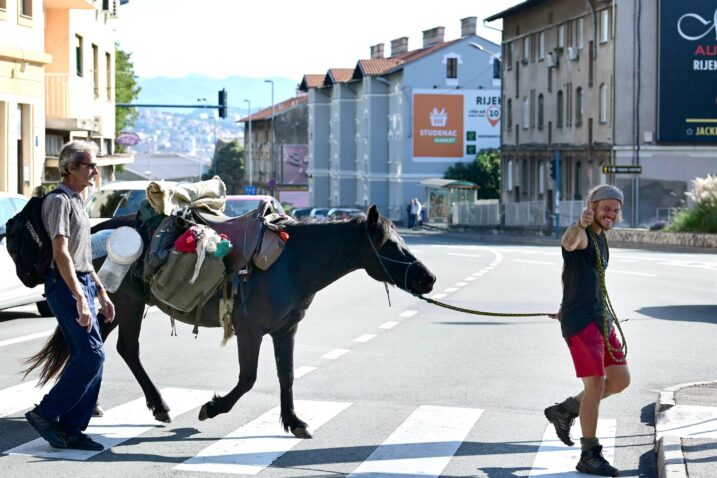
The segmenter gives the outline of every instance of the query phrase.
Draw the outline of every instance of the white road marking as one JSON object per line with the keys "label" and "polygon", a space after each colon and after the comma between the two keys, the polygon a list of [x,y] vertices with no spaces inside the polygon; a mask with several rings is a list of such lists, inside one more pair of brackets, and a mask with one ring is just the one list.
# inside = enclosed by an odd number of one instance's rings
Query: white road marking
{"label": "white road marking", "polygon": [[417,314],[418,312],[419,311],[411,310],[406,310],[399,314],[399,317],[405,318],[409,318]]}
{"label": "white road marking", "polygon": [[298,379],[318,369],[316,368],[318,367],[308,366],[300,366],[294,369],[294,379]]}
{"label": "white road marking", "polygon": [[472,275],[472,276],[477,277],[479,277],[485,274],[485,271],[480,271],[478,272],[477,272],[473,274]]}
{"label": "white road marking", "polygon": [[476,277],[471,277],[473,276],[464,278],[464,281],[472,281],[476,280]]}
{"label": "white road marking", "polygon": [[[280,419],[280,407],[276,407],[249,423],[237,429],[228,435],[204,449],[197,455],[176,466],[173,470],[256,475],[303,440],[287,434],[278,435]],[[296,413],[317,429],[351,405],[351,403],[297,400],[295,404]]]}
{"label": "white road marking", "polygon": [[420,406],[352,473],[348,477],[394,477],[405,476],[438,477],[449,462],[482,413],[481,409],[460,408],[431,406]]}
{"label": "white road marking", "polygon": [[[529,476],[545,476],[565,478],[581,478],[586,476],[574,469],[580,458],[581,450],[579,444],[572,447],[565,446],[558,438],[553,425],[549,424],[546,428],[542,441],[533,463]],[[616,426],[616,419],[598,419],[597,435],[603,448],[603,455],[609,463],[614,463],[614,457]],[[579,422],[575,422],[571,432],[572,437],[580,437],[582,434]]]}
{"label": "white road marking", "polygon": [[334,360],[349,352],[349,350],[345,349],[335,349],[330,352],[327,353],[320,357],[323,359],[332,360]]}
{"label": "white road marking", "polygon": [[49,336],[53,333],[55,329],[53,329],[28,335],[0,341],[0,347],[11,345],[28,341]]}
{"label": "white road marking", "polygon": [[658,414],[656,422],[656,439],[666,436],[675,436],[687,438],[717,438],[717,407],[713,407],[689,405],[676,405],[665,411]]}
{"label": "white road marking", "polygon": [[620,274],[631,275],[646,277],[657,277],[657,275],[648,273],[637,272],[629,271],[616,270],[609,268],[608,271],[610,273]]}
{"label": "white road marking", "polygon": [[452,287],[444,289],[445,294],[446,293],[450,293],[455,292],[459,289],[458,288]]}
{"label": "white road marking", "polygon": [[371,340],[378,336],[374,334],[364,334],[354,339],[354,342],[363,343],[369,342]]}
{"label": "white road marking", "polygon": [[479,258],[482,256],[478,255],[472,254],[452,253],[447,253],[446,255],[464,257]]}
{"label": "white road marking", "polygon": [[400,324],[398,323],[400,322],[392,321],[388,321],[379,326],[379,328],[384,329],[391,329]]}
{"label": "white road marking", "polygon": [[[104,445],[106,450],[157,427],[162,425],[155,421],[146,406],[146,399],[142,397],[106,411],[103,417],[92,418],[85,433],[89,435],[96,441]],[[59,459],[84,461],[101,452],[94,451],[52,448],[42,437],[2,453]],[[161,392],[165,400],[172,405],[172,410],[175,416],[180,415],[196,407],[212,398],[214,392],[198,390],[170,388],[163,388]]]}
{"label": "white road marking", "polygon": [[458,282],[454,285],[457,287],[462,287],[467,285],[467,283],[465,282]]}
{"label": "white road marking", "polygon": [[538,261],[526,260],[518,259],[514,259],[514,262],[525,263],[531,264],[546,265],[554,266],[558,264],[557,263],[551,262]]}
{"label": "white road marking", "polygon": [[43,397],[50,389],[54,385],[54,381],[40,388],[36,388],[39,380],[32,380],[1,390],[0,391],[0,418],[11,415],[22,410],[28,409],[39,403]]}
{"label": "white road marking", "polygon": [[435,300],[444,298],[448,294],[437,293],[430,297],[430,298]]}

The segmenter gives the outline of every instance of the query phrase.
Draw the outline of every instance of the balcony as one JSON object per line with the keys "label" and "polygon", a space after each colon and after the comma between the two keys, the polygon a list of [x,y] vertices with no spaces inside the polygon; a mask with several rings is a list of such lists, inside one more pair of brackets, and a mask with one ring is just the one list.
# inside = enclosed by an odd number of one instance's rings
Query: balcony
{"label": "balcony", "polygon": [[46,73],[45,78],[45,106],[46,124],[48,128],[67,131],[78,130],[90,131],[112,137],[111,131],[102,131],[103,122],[114,129],[114,105],[112,101],[106,99],[107,95],[98,95],[99,91],[92,79],[83,78],[74,74],[60,73]]}

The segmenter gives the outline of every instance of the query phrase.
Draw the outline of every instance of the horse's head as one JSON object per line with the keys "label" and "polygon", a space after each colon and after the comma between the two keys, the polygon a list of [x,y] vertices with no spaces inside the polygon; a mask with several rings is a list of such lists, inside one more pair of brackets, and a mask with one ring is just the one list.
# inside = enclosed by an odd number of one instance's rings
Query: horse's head
{"label": "horse's head", "polygon": [[379,214],[376,206],[371,206],[366,219],[367,245],[363,260],[363,265],[369,276],[376,280],[393,284],[406,291],[413,294],[425,294],[431,292],[437,278],[410,251],[404,241],[398,234],[393,223]]}

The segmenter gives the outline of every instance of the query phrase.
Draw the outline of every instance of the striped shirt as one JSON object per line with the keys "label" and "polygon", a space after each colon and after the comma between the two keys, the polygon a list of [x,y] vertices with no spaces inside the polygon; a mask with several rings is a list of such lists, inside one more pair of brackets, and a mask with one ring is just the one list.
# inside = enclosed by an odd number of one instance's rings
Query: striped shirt
{"label": "striped shirt", "polygon": [[78,193],[60,182],[57,187],[68,194],[49,194],[43,202],[42,209],[43,223],[48,234],[52,240],[59,235],[67,237],[69,254],[74,264],[75,272],[89,272],[93,270],[92,262],[90,221],[83,207],[83,200]]}

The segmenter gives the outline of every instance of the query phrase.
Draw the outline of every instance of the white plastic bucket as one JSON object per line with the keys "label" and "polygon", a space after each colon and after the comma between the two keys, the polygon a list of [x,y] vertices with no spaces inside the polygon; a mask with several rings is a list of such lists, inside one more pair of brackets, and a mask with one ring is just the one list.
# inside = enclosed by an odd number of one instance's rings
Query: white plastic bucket
{"label": "white plastic bucket", "polygon": [[141,256],[143,248],[141,237],[135,230],[129,227],[124,226],[114,230],[107,240],[106,244],[107,250],[107,257],[98,274],[101,282],[108,292],[115,292],[120,286],[127,272],[132,264]]}

